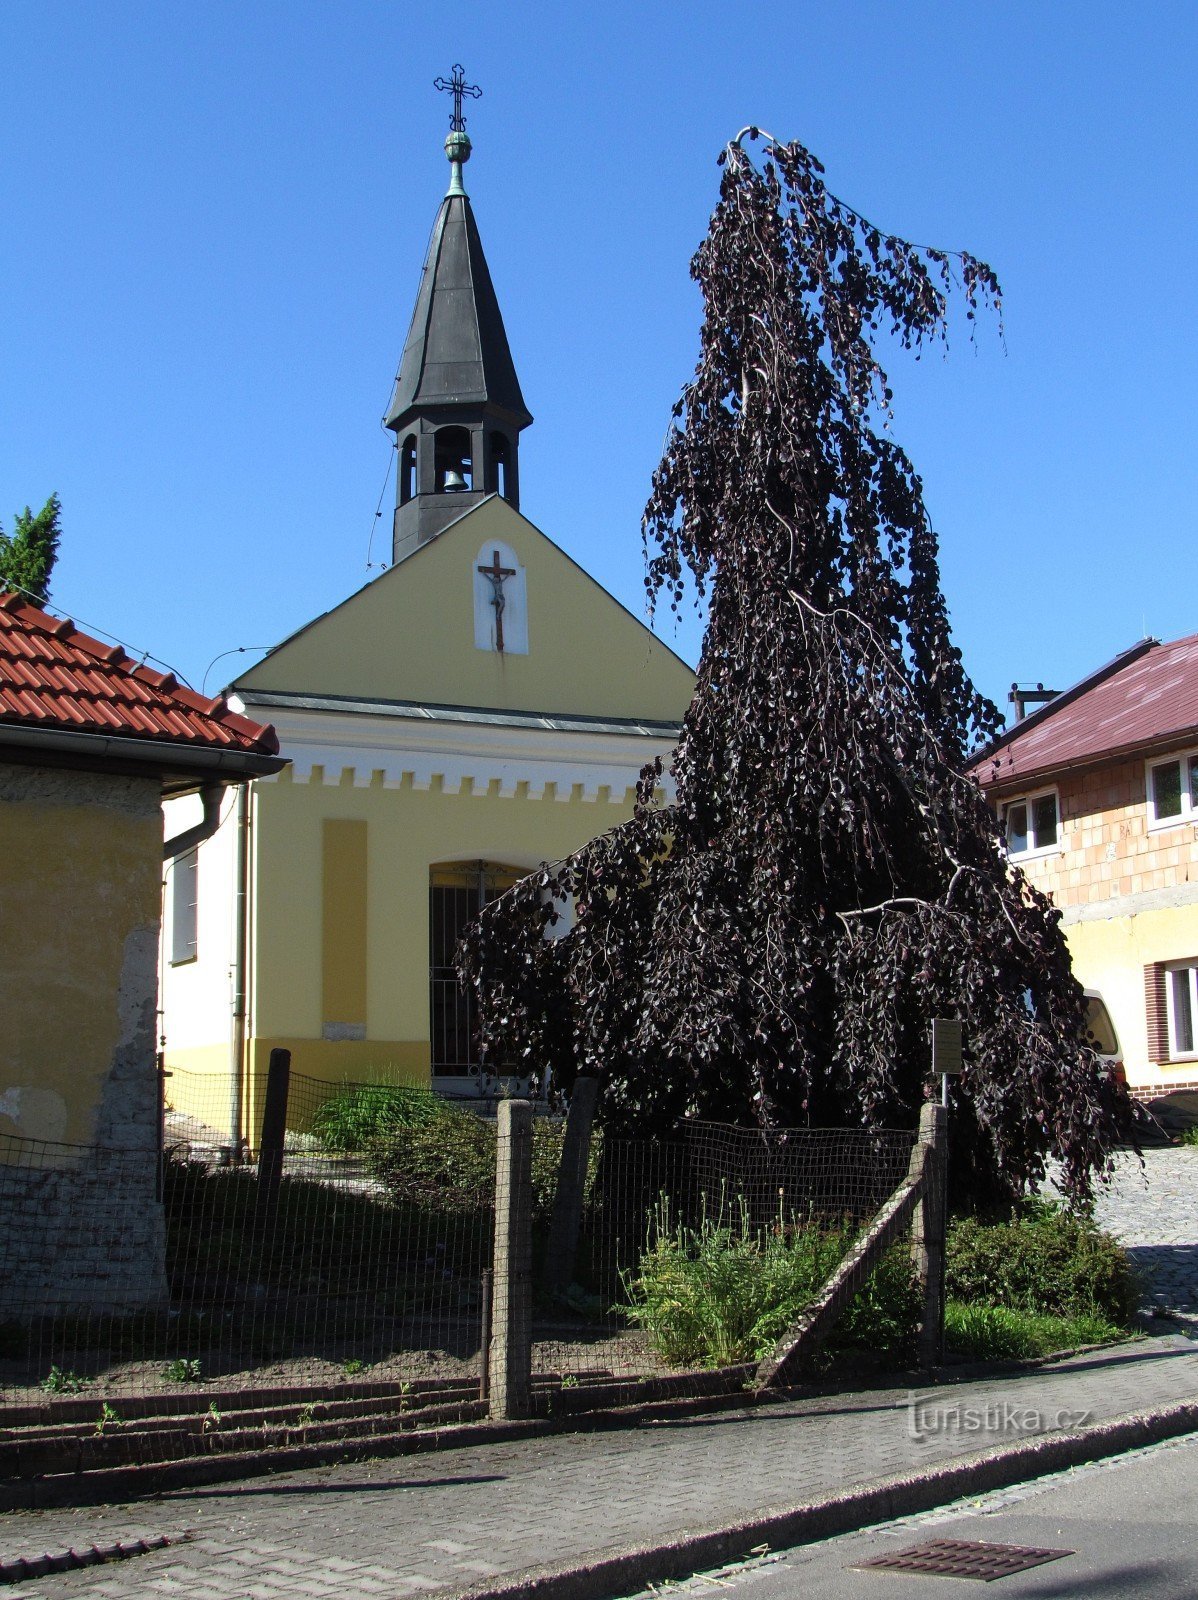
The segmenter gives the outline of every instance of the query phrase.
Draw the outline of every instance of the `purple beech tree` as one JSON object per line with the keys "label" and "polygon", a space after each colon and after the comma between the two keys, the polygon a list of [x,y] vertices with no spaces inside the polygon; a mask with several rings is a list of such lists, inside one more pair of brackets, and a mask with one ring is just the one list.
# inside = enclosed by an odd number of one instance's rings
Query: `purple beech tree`
{"label": "purple beech tree", "polygon": [[[542,868],[488,907],[463,944],[462,971],[475,988],[484,1060],[567,1079],[580,1067],[603,1074],[602,1119],[619,1131],[663,1132],[684,1115],[766,1125],[913,1126],[923,1096],[933,1016],[962,1017],[970,1062],[954,1093],[958,1164],[980,1196],[1033,1184],[1056,1157],[1072,1195],[1084,1199],[1128,1121],[1128,1097],[1085,1040],[1085,1008],[1053,906],[1008,860],[993,814],[966,772],[967,752],[1000,728],[998,710],[973,687],[951,638],[934,534],[913,465],[888,431],[892,392],[873,345],[880,332],[915,351],[946,338],[949,301],[958,295],[969,320],[1001,299],[994,272],[974,256],[914,246],[880,230],[826,189],[821,164],[802,146],[766,139],[759,160],[745,149],[747,130],[724,150],[719,203],[691,268],[706,303],[698,368],[682,394],[644,518],[649,599],[680,607],[689,576],[708,608],[697,686],[671,767],[674,799],[662,801],[660,762],[641,774],[634,816],[563,862]],[[545,937],[569,902],[575,914],[565,937]]]}

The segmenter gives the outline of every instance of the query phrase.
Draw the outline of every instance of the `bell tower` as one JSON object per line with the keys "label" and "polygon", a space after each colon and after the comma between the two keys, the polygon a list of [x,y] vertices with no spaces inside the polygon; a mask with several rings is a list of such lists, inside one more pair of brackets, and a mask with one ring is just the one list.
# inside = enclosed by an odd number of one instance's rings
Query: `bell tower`
{"label": "bell tower", "polygon": [[399,447],[392,558],[397,563],[489,494],[497,493],[519,509],[518,435],[533,421],[525,406],[471,205],[461,177],[472,150],[462,113],[462,97],[478,98],[482,90],[466,83],[461,65],[455,65],[451,79],[437,78],[435,86],[453,94],[454,107],[445,149],[451,168],[450,183],[435,221],[395,388],[383,423],[395,432]]}

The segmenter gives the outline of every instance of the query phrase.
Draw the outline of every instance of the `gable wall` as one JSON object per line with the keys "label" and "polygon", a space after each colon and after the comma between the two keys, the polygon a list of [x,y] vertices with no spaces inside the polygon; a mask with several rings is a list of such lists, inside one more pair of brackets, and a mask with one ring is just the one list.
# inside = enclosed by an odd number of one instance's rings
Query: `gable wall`
{"label": "gable wall", "polygon": [[[621,718],[680,721],[694,688],[692,671],[530,523],[497,496],[483,503],[423,548],[287,642],[237,681],[251,700],[255,689]],[[475,566],[489,540],[513,548],[527,576],[528,654],[478,649],[475,640]]]}

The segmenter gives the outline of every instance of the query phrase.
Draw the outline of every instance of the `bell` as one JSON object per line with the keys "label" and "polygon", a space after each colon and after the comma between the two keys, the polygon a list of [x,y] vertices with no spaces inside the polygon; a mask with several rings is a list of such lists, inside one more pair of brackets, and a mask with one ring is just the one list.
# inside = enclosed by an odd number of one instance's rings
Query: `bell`
{"label": "bell", "polygon": [[443,484],[443,492],[460,492],[466,490],[468,486],[464,477],[457,469],[449,468],[445,473]]}

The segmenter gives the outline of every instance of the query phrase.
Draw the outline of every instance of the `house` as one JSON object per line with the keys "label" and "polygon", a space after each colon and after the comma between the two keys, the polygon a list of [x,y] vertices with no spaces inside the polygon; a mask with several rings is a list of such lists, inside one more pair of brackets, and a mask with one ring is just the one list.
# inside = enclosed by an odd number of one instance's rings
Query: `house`
{"label": "house", "polygon": [[1003,819],[1010,857],[1060,908],[1076,975],[1086,988],[1101,992],[1119,1035],[1130,1088],[1145,1097],[1198,1086],[1198,634],[1167,643],[1145,638],[1014,725],[975,758],[971,769]]}
{"label": "house", "polygon": [[[161,1104],[155,1022],[163,863],[211,830],[225,791],[283,768],[274,732],[187,688],[12,594],[0,595],[0,1015],[0,1210],[6,1222],[3,1251],[6,1280],[38,1295],[41,1309],[85,1305],[99,1265],[109,1275],[109,1296],[139,1304],[156,1299],[162,1289],[162,1217],[156,1194]],[[198,794],[202,819],[190,836],[163,844],[162,798]]]}
{"label": "house", "polygon": [[231,685],[231,705],[274,723],[290,766],[226,803],[221,829],[200,848],[192,878],[169,886],[162,1019],[173,1107],[218,1131],[234,1150],[256,1143],[269,1050],[285,1046],[292,1054],[290,1125],[302,1131],[331,1084],[400,1080],[463,1096],[481,1093],[469,1001],[453,970],[456,940],[482,904],[543,861],[559,859],[629,815],[640,769],[671,750],[693,690],[693,672],[520,511],[519,437],[530,422],[462,173],[470,141],[456,128],[446,143],[452,178],[436,218],[386,424],[396,434],[397,490],[390,569],[292,635]]}

